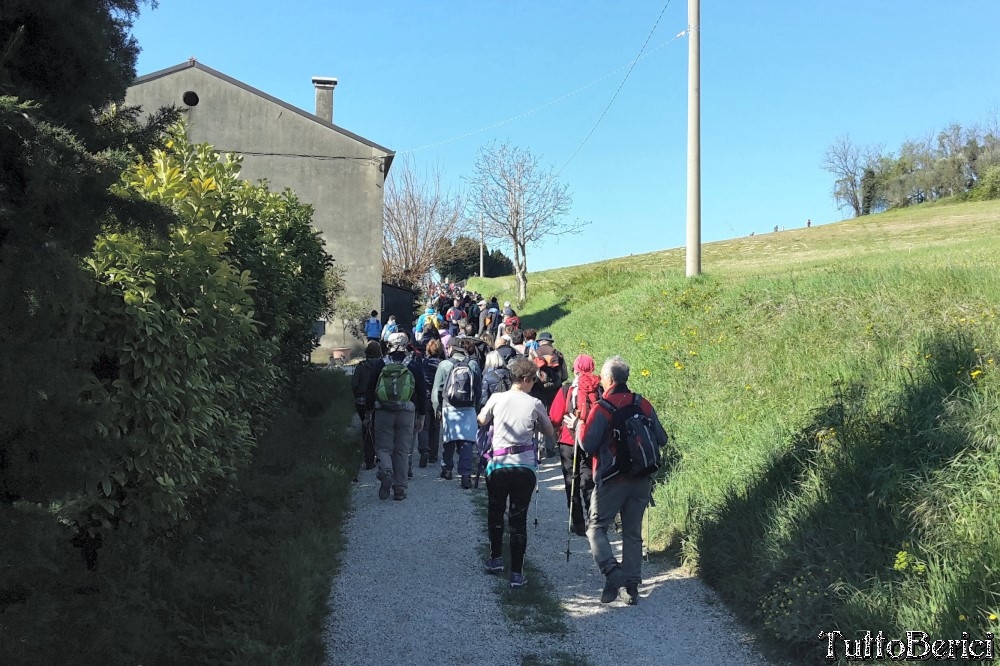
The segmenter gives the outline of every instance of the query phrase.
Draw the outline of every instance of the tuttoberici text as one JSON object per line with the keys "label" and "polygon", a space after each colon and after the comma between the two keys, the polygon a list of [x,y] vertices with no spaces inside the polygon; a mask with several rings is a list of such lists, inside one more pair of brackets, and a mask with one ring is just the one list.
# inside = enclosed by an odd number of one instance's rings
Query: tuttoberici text
{"label": "tuttoberici text", "polygon": [[842,658],[848,661],[932,661],[956,660],[979,661],[994,661],[994,633],[986,633],[984,639],[970,639],[969,632],[962,632],[962,639],[931,639],[926,631],[905,631],[906,639],[887,639],[881,630],[874,635],[868,630],[860,638],[845,638],[841,631],[821,631],[817,637],[826,644],[826,660],[833,661]]}

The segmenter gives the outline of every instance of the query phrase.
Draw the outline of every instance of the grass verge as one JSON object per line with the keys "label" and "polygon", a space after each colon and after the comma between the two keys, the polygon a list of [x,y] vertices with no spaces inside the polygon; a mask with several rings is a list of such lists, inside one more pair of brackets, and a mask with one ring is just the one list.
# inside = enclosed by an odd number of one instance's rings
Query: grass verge
{"label": "grass verge", "polygon": [[[620,353],[632,364],[630,387],[651,399],[673,437],[674,459],[668,483],[658,486],[652,517],[652,546],[679,549],[683,563],[696,568],[763,641],[798,662],[817,661],[821,654],[816,632],[838,630],[849,638],[869,630],[899,639],[910,628],[944,639],[1000,633],[1000,513],[994,509],[1000,493],[1000,327],[997,312],[1000,201],[906,210],[830,225],[705,245],[703,256],[707,274],[692,280],[683,276],[683,251],[672,250],[530,275],[531,301],[520,311],[524,325],[551,331],[567,358],[584,351],[598,360]],[[472,280],[470,288],[509,297],[505,281]]]}

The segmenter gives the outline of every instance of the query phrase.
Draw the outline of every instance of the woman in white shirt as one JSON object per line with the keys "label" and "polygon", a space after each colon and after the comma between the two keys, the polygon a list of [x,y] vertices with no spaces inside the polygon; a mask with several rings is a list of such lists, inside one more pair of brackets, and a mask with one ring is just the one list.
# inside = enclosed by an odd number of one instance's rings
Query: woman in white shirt
{"label": "woman in white shirt", "polygon": [[554,439],[553,427],[543,403],[529,394],[536,379],[536,368],[533,362],[525,358],[515,358],[508,366],[513,383],[510,390],[492,394],[479,413],[477,420],[480,426],[493,425],[493,437],[490,459],[486,469],[488,498],[488,527],[491,553],[484,565],[488,573],[498,574],[504,571],[502,551],[505,512],[509,509],[510,539],[510,588],[522,588],[528,583],[523,573],[523,564],[527,540],[527,514],[535,487],[538,463],[535,433],[541,433]]}

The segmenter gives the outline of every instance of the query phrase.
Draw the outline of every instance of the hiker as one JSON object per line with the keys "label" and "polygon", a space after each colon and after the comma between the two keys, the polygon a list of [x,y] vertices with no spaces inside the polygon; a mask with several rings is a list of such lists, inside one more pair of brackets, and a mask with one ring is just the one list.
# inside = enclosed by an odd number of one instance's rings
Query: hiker
{"label": "hiker", "polygon": [[[600,374],[603,397],[590,412],[579,435],[582,448],[593,457],[592,467],[594,474],[595,488],[592,494],[587,534],[594,560],[606,580],[600,599],[601,603],[609,603],[617,598],[621,587],[626,587],[628,605],[635,605],[638,600],[638,585],[641,581],[642,539],[641,530],[643,515],[651,498],[652,476],[632,476],[622,463],[623,453],[629,450],[621,436],[627,431],[623,418],[630,415],[644,417],[640,421],[645,424],[645,433],[657,450],[667,443],[667,435],[649,401],[631,392],[627,385],[630,369],[625,360],[616,355],[605,361]],[[623,547],[621,564],[616,560],[607,535],[608,526],[621,514]],[[639,467],[633,459],[631,467]]]}
{"label": "hiker", "polygon": [[389,336],[387,356],[383,360],[384,367],[380,370],[368,393],[369,400],[374,406],[374,439],[380,484],[378,493],[381,500],[388,499],[391,487],[394,500],[400,501],[406,498],[409,459],[414,433],[422,429],[427,408],[426,399],[426,389],[422,368],[407,352],[408,336],[401,331]]}
{"label": "hiker", "polygon": [[531,386],[536,380],[535,365],[525,357],[514,360],[509,366],[512,382],[511,390],[492,394],[477,416],[479,426],[493,426],[493,439],[486,471],[488,503],[488,528],[491,554],[484,564],[487,573],[499,574],[504,571],[502,553],[504,526],[504,513],[508,512],[508,523],[510,527],[510,556],[511,570],[509,582],[511,588],[522,588],[528,583],[523,573],[523,565],[527,542],[527,516],[536,483],[538,466],[535,439],[537,432],[549,438],[554,436],[552,425],[541,402],[530,395]]}
{"label": "hiker", "polygon": [[368,341],[379,341],[381,336],[382,328],[382,324],[378,317],[378,313],[376,310],[372,310],[369,317],[365,323],[365,330]]}
{"label": "hiker", "polygon": [[369,470],[375,467],[375,452],[371,416],[373,405],[368,399],[368,392],[371,384],[382,367],[382,347],[378,341],[369,341],[365,349],[365,359],[355,366],[351,379],[352,392],[355,398],[355,407],[362,424],[362,450],[365,469]]}
{"label": "hiker", "polygon": [[[430,464],[436,464],[438,460],[440,433],[440,415],[434,412],[425,421],[424,428],[418,432],[418,449],[420,456],[418,464],[419,468],[425,468]],[[425,349],[426,353],[421,363],[427,390],[427,404],[432,405],[431,392],[438,367],[445,357],[444,348],[439,339],[433,338],[427,344]]]}
{"label": "hiker", "polygon": [[499,334],[498,329],[502,318],[500,312],[500,308],[494,295],[486,306],[486,312],[481,329],[490,333],[496,338]]}
{"label": "hiker", "polygon": [[470,489],[472,485],[471,474],[472,470],[473,444],[477,436],[476,411],[482,388],[482,372],[474,357],[474,346],[471,337],[454,338],[450,358],[441,361],[435,374],[434,383],[431,393],[433,409],[441,412],[441,429],[443,445],[441,479],[452,480],[456,451],[458,455],[457,465],[462,489]]}
{"label": "hiker", "polygon": [[527,352],[525,348],[523,331],[515,329],[509,333],[511,348],[512,346],[518,355],[526,356]]}
{"label": "hiker", "polygon": [[600,378],[594,374],[595,364],[593,358],[586,354],[579,354],[573,364],[574,378],[573,383],[562,386],[557,393],[549,410],[550,419],[557,431],[567,504],[570,514],[571,531],[578,536],[586,536],[586,520],[589,515],[591,494],[594,486],[590,462],[577,440],[578,425],[585,423],[589,413],[601,398]]}
{"label": "hiker", "polygon": [[453,306],[446,311],[445,320],[448,325],[448,333],[453,336],[458,336],[461,330],[460,325],[461,320],[467,319],[467,315],[465,311],[462,307],[462,300],[456,297],[453,301]]}
{"label": "hiker", "polygon": [[533,328],[528,328],[523,331],[523,343],[526,354],[530,354],[533,350],[537,350],[539,344],[536,339],[538,331]]}
{"label": "hiker", "polygon": [[387,322],[383,328],[380,336],[380,340],[383,344],[387,344],[388,336],[398,331],[399,329],[395,315],[390,315]]}
{"label": "hiker", "polygon": [[499,353],[505,364],[509,364],[518,355],[516,350],[511,345],[511,339],[509,335],[499,335],[496,341],[495,351]]}
{"label": "hiker", "polygon": [[[552,334],[543,330],[537,337],[538,346],[528,354],[535,364],[538,372],[538,380],[532,390],[532,394],[542,402],[546,410],[550,409],[557,393],[568,377],[568,371],[563,354],[555,348]],[[555,442],[546,442],[544,451],[546,458],[555,455]]]}
{"label": "hiker", "polygon": [[433,326],[436,330],[440,330],[443,326],[443,319],[436,311],[432,304],[428,304],[424,312],[418,318],[414,328],[414,337],[419,342],[427,342],[422,339],[425,330],[428,325]]}
{"label": "hiker", "polygon": [[488,302],[482,297],[477,303],[478,317],[477,321],[479,334],[490,331],[488,319],[489,312],[488,307]]}

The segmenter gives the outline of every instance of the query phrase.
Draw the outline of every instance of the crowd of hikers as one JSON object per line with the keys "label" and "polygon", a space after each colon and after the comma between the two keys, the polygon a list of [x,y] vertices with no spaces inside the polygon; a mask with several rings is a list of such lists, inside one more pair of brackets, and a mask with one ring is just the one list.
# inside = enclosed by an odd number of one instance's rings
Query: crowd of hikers
{"label": "crowd of hikers", "polygon": [[[393,315],[383,324],[374,310],[365,327],[368,340],[364,360],[355,366],[351,385],[362,424],[364,469],[376,469],[379,499],[405,501],[415,456],[418,467],[439,466],[441,480],[452,481],[457,470],[460,489],[467,490],[486,480],[490,555],[483,564],[487,574],[505,573],[502,551],[505,514],[510,532],[510,586],[517,589],[528,584],[522,568],[527,545],[527,521],[532,495],[536,493],[539,462],[558,455],[564,478],[567,508],[567,555],[572,534],[588,539],[592,557],[606,579],[600,602],[612,603],[625,587],[627,604],[638,603],[642,555],[642,523],[667,436],[651,403],[628,388],[629,364],[617,355],[606,360],[598,373],[593,357],[581,353],[570,366],[549,332],[524,327],[512,306],[476,293],[443,291],[431,300],[411,331],[402,330]],[[614,555],[607,531],[619,518],[623,551],[620,562]]]}

